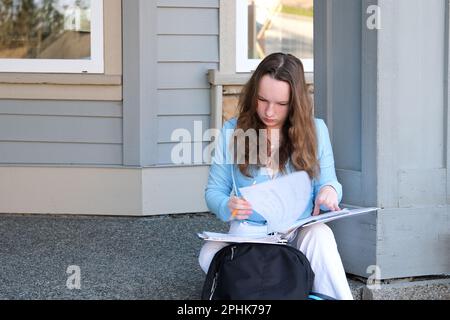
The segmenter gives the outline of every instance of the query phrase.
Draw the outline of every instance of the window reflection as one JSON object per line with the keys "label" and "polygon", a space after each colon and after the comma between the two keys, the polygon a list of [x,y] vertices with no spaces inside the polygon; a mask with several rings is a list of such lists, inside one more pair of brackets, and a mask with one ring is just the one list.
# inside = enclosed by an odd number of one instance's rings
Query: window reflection
{"label": "window reflection", "polygon": [[0,0],[0,58],[21,59],[90,59],[91,55],[91,0]]}
{"label": "window reflection", "polygon": [[262,59],[269,54],[275,52],[280,52],[291,53],[303,59],[313,59],[313,0],[248,0],[249,16],[249,50],[248,55],[249,59]]}

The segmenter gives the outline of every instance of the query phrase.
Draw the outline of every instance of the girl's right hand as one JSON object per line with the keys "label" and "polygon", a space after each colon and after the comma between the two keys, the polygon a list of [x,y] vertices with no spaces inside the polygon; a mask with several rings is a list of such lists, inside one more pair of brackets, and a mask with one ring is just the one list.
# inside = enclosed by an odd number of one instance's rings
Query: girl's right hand
{"label": "girl's right hand", "polygon": [[234,197],[231,197],[228,203],[228,207],[229,209],[232,213],[232,219],[243,220],[245,220],[249,218],[253,211],[251,206],[250,203],[245,200],[244,199],[233,196]]}

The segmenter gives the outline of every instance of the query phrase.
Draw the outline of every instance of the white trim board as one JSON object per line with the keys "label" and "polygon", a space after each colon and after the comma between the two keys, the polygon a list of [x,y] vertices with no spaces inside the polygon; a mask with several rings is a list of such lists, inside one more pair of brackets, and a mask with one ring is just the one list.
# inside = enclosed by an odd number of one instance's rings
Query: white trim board
{"label": "white trim board", "polygon": [[2,166],[0,170],[0,214],[47,214],[129,216],[146,216],[168,214],[203,212],[208,212],[204,198],[204,187],[207,181],[209,166],[154,168],[105,168],[61,167],[36,167]]}

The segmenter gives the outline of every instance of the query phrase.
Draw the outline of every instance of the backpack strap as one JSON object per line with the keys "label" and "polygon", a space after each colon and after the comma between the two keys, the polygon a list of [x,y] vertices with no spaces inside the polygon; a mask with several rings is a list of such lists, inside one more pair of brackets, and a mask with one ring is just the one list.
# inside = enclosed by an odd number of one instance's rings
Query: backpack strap
{"label": "backpack strap", "polygon": [[320,293],[314,292],[310,292],[309,297],[308,295],[308,300],[337,300],[331,297]]}

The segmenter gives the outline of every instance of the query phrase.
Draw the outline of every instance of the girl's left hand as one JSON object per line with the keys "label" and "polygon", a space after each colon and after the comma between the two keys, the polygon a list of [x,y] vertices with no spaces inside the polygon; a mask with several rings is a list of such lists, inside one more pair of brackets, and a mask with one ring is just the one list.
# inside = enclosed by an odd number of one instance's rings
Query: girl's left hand
{"label": "girl's left hand", "polygon": [[322,205],[326,206],[329,210],[334,211],[340,211],[338,200],[338,195],[336,191],[333,187],[329,186],[326,186],[322,188],[321,189],[315,200],[315,206],[313,212],[313,216],[316,216],[320,214],[320,206]]}

